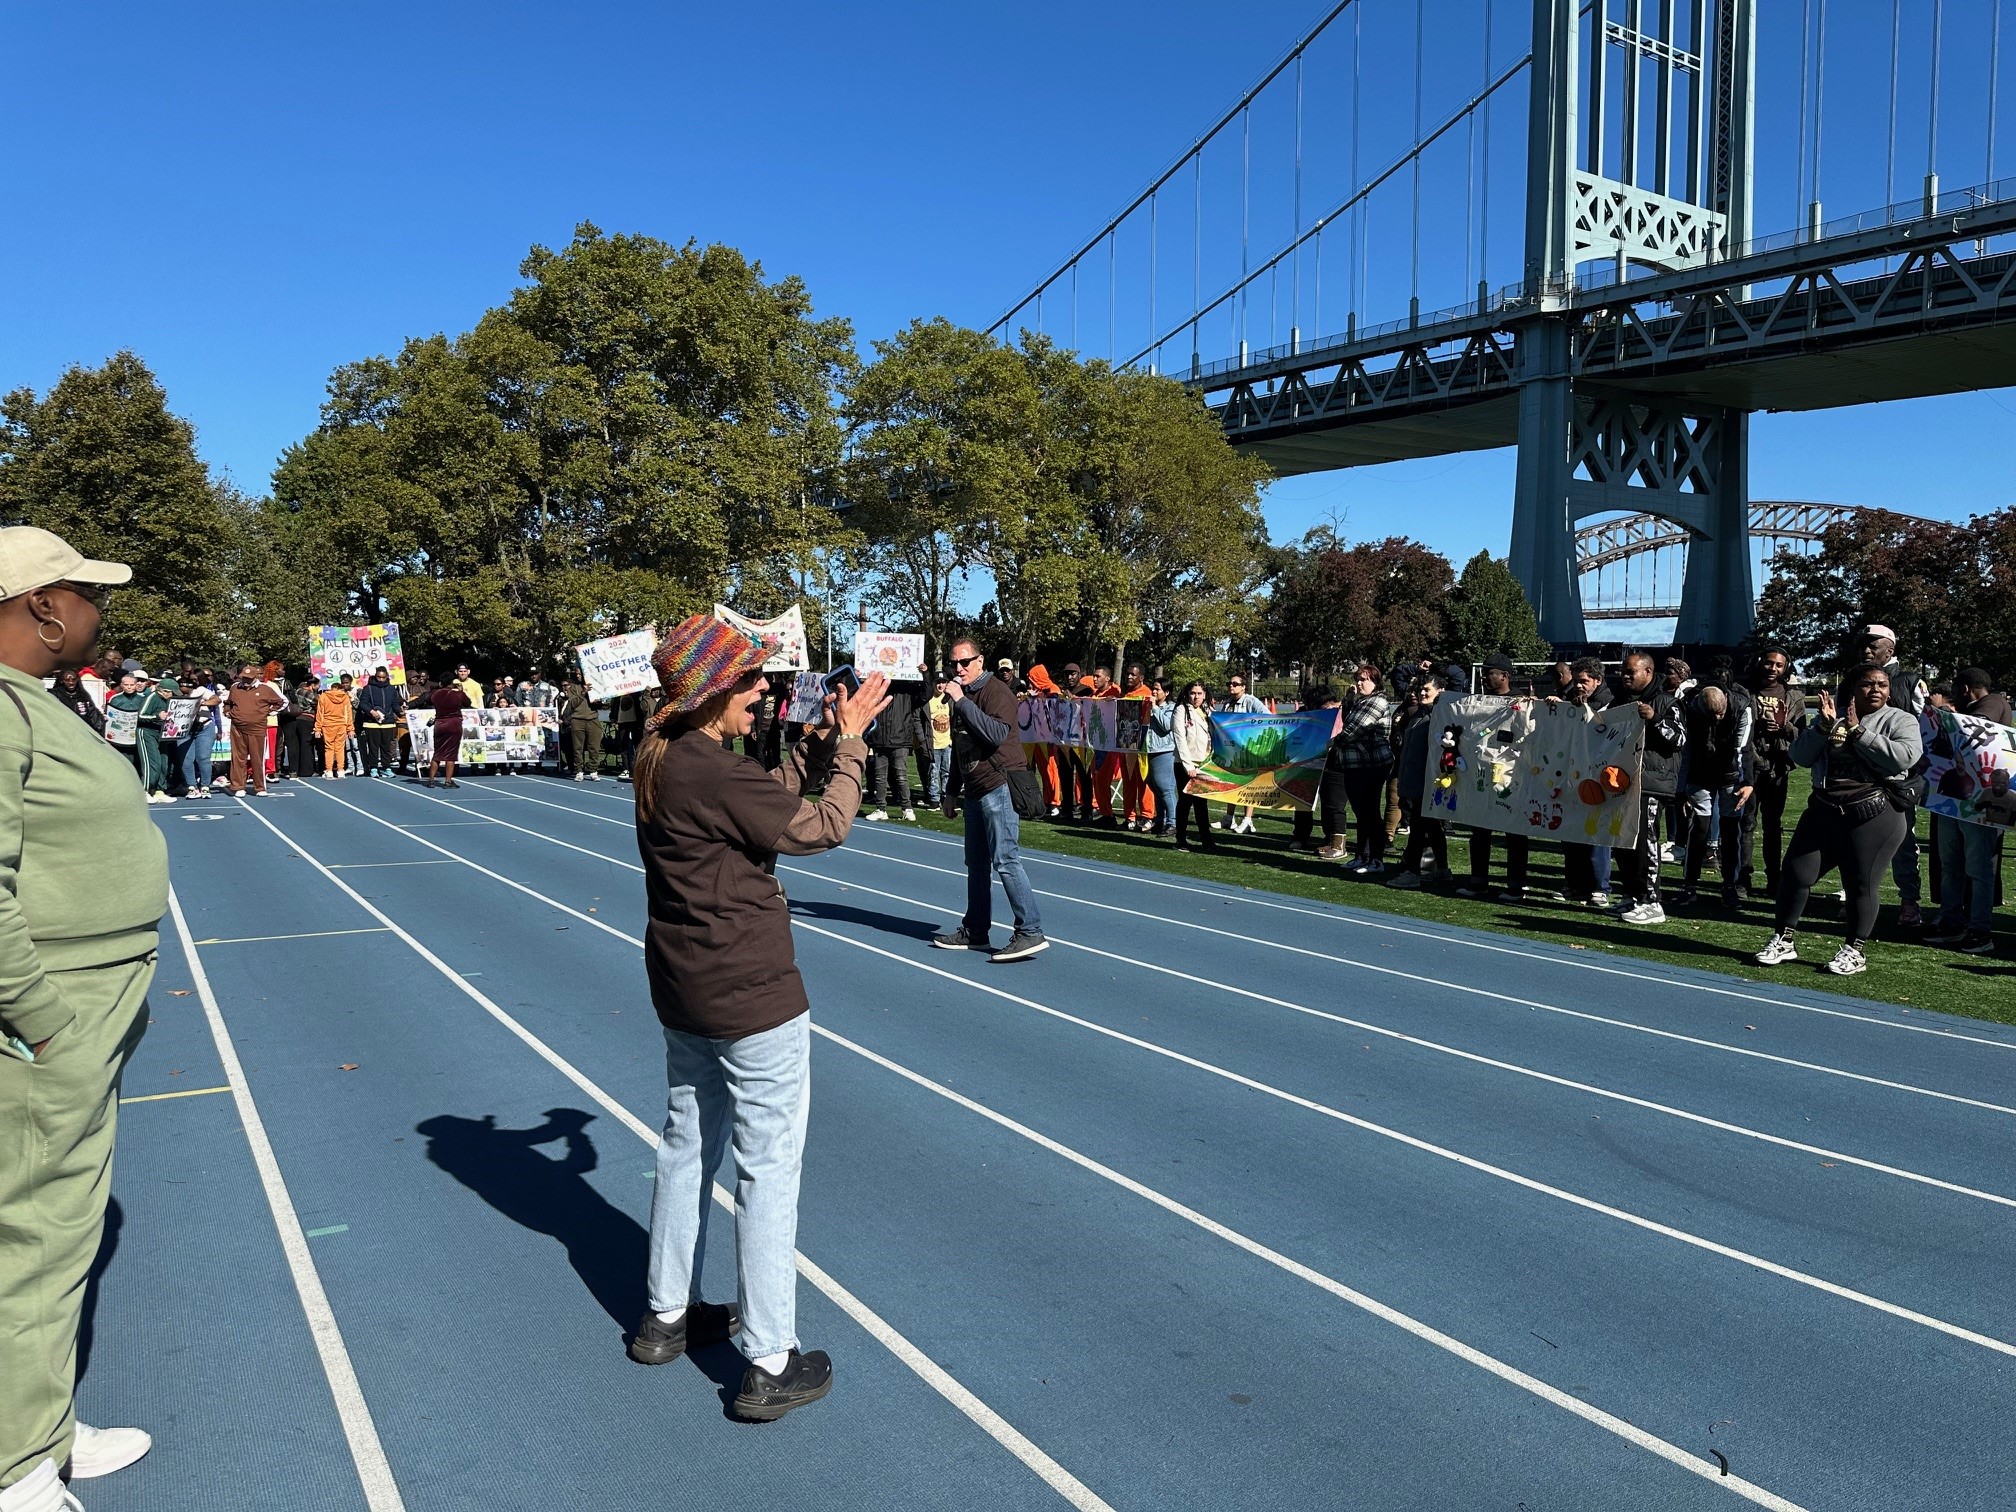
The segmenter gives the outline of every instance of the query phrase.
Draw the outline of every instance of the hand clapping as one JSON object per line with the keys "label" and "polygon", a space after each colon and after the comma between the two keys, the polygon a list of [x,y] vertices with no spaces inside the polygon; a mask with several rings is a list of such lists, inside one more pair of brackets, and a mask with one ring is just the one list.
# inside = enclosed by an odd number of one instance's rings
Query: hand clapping
{"label": "hand clapping", "polygon": [[836,688],[826,718],[843,739],[860,738],[880,714],[890,705],[889,682],[885,674],[874,672],[862,681],[851,697],[844,688]]}

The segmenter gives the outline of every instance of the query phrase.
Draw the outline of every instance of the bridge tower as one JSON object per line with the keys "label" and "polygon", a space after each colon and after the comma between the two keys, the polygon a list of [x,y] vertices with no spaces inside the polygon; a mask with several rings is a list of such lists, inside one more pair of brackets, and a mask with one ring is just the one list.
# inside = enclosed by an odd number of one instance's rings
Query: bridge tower
{"label": "bridge tower", "polygon": [[[1535,606],[1542,634],[1559,644],[1586,638],[1575,558],[1575,524],[1589,515],[1615,510],[1652,514],[1685,527],[1691,535],[1676,639],[1734,645],[1751,629],[1754,592],[1748,537],[1748,412],[1693,404],[1654,391],[1575,381],[1571,367],[1569,307],[1577,264],[1601,256],[1665,271],[1701,267],[1740,250],[1751,234],[1755,0],[1719,0],[1691,11],[1712,14],[1713,39],[1652,37],[1636,27],[1642,0],[1629,0],[1620,23],[1606,0],[1592,7],[1587,67],[1583,66],[1579,0],[1534,0],[1525,269],[1530,311],[1517,323],[1518,459],[1510,564]],[[1611,131],[1611,68],[1622,71],[1619,130]]]}

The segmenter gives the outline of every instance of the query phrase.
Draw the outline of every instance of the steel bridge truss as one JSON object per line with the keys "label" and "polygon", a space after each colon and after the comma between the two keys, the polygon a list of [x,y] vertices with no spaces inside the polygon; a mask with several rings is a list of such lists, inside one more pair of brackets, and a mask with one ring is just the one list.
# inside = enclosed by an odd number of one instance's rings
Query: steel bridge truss
{"label": "steel bridge truss", "polygon": [[[1681,579],[1693,532],[1671,520],[1645,512],[1606,520],[1579,529],[1574,536],[1576,571],[1583,585],[1583,617],[1590,620],[1653,619],[1678,616],[1679,603],[1656,599],[1651,602],[1608,602],[1600,592],[1603,573],[1642,558],[1669,555],[1679,562],[1674,571],[1652,574],[1655,596],[1660,578],[1676,583]],[[1814,544],[1823,540],[1828,529],[1850,522],[1865,510],[1860,506],[1805,501],[1759,501],[1749,507],[1748,536],[1752,542]]]}

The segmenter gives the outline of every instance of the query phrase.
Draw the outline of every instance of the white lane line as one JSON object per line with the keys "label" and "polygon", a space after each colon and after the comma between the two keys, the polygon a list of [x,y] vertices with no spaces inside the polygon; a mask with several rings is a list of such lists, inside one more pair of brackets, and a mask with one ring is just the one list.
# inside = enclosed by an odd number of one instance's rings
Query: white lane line
{"label": "white lane line", "polygon": [[[221,1011],[175,891],[170,889],[170,912],[245,1133],[293,1282],[306,1318],[370,1512],[404,1512],[404,1505],[340,1330],[308,1248],[307,1241]],[[260,815],[241,799],[247,810]]]}
{"label": "white lane line", "polygon": [[244,943],[260,943],[298,939],[346,936],[378,932],[383,932],[379,927],[370,928],[318,931],[250,937],[208,938],[193,942],[202,946]]}
{"label": "white lane line", "polygon": [[[1947,1092],[1721,1042],[1499,992],[1461,982],[1419,974],[1190,921],[1175,920],[1129,908],[1054,891],[1038,890],[1042,896],[1139,919],[1164,923],[1178,929],[1203,933],[1372,973],[1561,1016],[1601,1024],[1715,1051],[1769,1062],[2015,1117],[2016,1108]],[[863,848],[853,853],[942,875],[965,877],[963,869],[944,868]]]}
{"label": "white lane line", "polygon": [[[1416,927],[1393,924],[1338,911],[1351,905],[1341,903],[1334,909],[1301,906],[1226,888],[1215,889],[1156,879],[1131,868],[1090,866],[1058,859],[1033,849],[1023,849],[1023,859],[1044,865],[1211,899],[1327,920],[1333,924],[1416,938],[1465,949],[1510,956],[1564,968],[1626,978],[1635,986],[1641,986],[1649,979],[1667,987],[1774,1006],[1866,1025],[1958,1040],[2005,1050],[2016,1050],[2016,1041],[1878,1018],[1865,1014],[1717,986],[1711,983],[1648,975],[1644,970],[1615,967]],[[917,830],[878,827],[878,831],[921,842],[958,849],[960,843]]]}
{"label": "white lane line", "polygon": [[[796,1252],[799,1272],[911,1371],[1081,1512],[1112,1512],[1110,1506],[805,1254]],[[352,888],[298,842],[247,803],[248,812],[337,887],[523,1043],[653,1149],[659,1136],[615,1099],[494,1002],[383,911]],[[642,942],[564,905],[553,905],[642,949]],[[711,1189],[716,1204],[733,1214],[734,1197],[717,1183]],[[329,793],[317,794],[362,814],[366,812]],[[498,882],[510,880],[465,862]],[[555,901],[532,892],[545,903]],[[417,843],[432,844],[415,835]]]}
{"label": "white lane line", "polygon": [[[794,918],[794,926],[1120,1042],[1482,1174],[1830,1295],[2016,1359],[2016,1345],[1756,1255],[1541,1181],[1315,1101],[1211,1063],[1076,1016],[1029,999]],[[642,940],[463,858],[455,858],[464,865],[642,948]],[[494,824],[640,872],[643,868],[494,819]],[[398,832],[402,827],[361,810],[355,811]],[[411,835],[416,844],[434,845],[423,837]],[[814,1033],[826,1032],[815,1023]]]}
{"label": "white lane line", "polygon": [[343,863],[330,865],[332,870],[367,869],[394,867],[422,866],[448,864],[440,860],[429,859],[423,860],[371,863]]}
{"label": "white lane line", "polygon": [[[1353,969],[1578,1020],[1592,1022],[1719,1052],[1781,1065],[2014,1117],[2016,1108],[1951,1093],[1684,1034],[1453,981],[1320,952],[1189,921],[1183,921],[1054,891],[1038,890],[1042,896],[1183,929],[1215,935],[1349,967]],[[483,820],[604,861],[615,861],[605,854],[492,816],[482,816]],[[964,877],[964,871],[938,867],[863,847],[850,852],[894,864],[945,875]],[[454,809],[453,802],[417,794],[413,795]],[[642,870],[630,862],[615,863]]]}
{"label": "white lane line", "polygon": [[[1380,1036],[1426,1050],[1790,1150],[1912,1182],[1960,1196],[2016,1209],[2016,1198],[1976,1188],[1742,1125],[1496,1058],[1335,1013],[1049,934],[1051,942],[1103,959]],[[840,890],[867,893],[956,919],[962,911],[781,862],[778,869],[813,879]]]}
{"label": "white lane line", "polygon": [[[1423,929],[1386,923],[1321,908],[1306,907],[1228,890],[1217,890],[1168,881],[1140,874],[1140,869],[1081,865],[1025,848],[1024,860],[1088,875],[1321,919],[1337,924],[1405,936],[1606,975],[1625,977],[1637,986],[1650,980],[1671,988],[1785,1008],[1818,1015],[2004,1049],[2016,1049],[2016,1041],[1891,1020],[1692,981],[1686,981],[1541,953]],[[572,813],[586,819],[632,827],[635,821],[589,813],[570,805],[513,794],[509,797]],[[941,846],[959,848],[959,843],[914,829],[883,827],[876,831]],[[1141,911],[1137,916],[1183,928],[1201,927],[1188,920]],[[915,864],[864,845],[854,845],[849,851],[903,864]],[[1349,958],[1305,949],[1302,953],[1346,964],[1357,964]],[[1248,944],[1272,944],[1251,934],[1223,931]],[[1071,896],[1038,888],[1039,895],[1077,902]],[[620,801],[625,801],[617,794],[592,794]]]}
{"label": "white lane line", "polygon": [[[1351,1305],[1491,1375],[1745,1499],[1778,1512],[1803,1512],[1795,1503],[1594,1406],[1250,1238],[1042,1134],[814,1022],[813,1033],[1052,1152]],[[619,1118],[643,1133],[642,1126],[498,1009],[491,1010]],[[550,898],[545,898],[467,859],[456,858],[480,874],[512,886],[641,949],[643,941]],[[860,944],[839,934],[794,920],[797,926],[846,944]],[[315,859],[262,816],[257,817],[313,865]],[[981,986],[928,966],[921,968],[965,985]],[[917,964],[871,946],[860,947],[907,965]],[[400,827],[358,808],[357,812],[397,831]],[[418,844],[432,844],[422,837],[411,836]],[[726,1196],[716,1187],[717,1202]]]}

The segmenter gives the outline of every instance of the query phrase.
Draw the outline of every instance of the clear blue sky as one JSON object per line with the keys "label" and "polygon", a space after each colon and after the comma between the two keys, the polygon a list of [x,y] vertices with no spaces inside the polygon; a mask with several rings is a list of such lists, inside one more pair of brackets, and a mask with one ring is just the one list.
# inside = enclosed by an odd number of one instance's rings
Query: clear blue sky
{"label": "clear blue sky", "polygon": [[[0,125],[11,148],[7,225],[0,261],[9,314],[0,385],[47,388],[64,368],[131,347],[156,368],[211,464],[260,492],[281,449],[310,429],[332,368],[433,331],[459,332],[507,294],[528,245],[564,242],[579,219],[668,239],[722,240],[807,281],[822,312],[848,316],[864,344],[921,315],[985,325],[1136,191],[1328,6],[1300,0],[1235,15],[1201,0],[864,5],[458,4],[14,6]],[[2010,392],[1755,421],[1754,495],[1876,503],[1949,517],[2011,501]],[[1319,476],[1278,484],[1267,506],[1274,536],[1288,540],[1335,511],[1355,537],[1407,532],[1459,557],[1507,545],[1512,471],[1509,451]],[[1877,0],[1836,0],[1829,82],[1828,214],[1880,202],[1883,146],[1858,136],[1877,85],[1860,20],[1880,18],[1886,62],[1888,9]],[[1947,0],[1949,104],[1941,116],[1948,186],[1985,176],[1965,82],[1980,83],[1985,0]],[[1797,35],[1778,33],[1763,43],[1768,177],[1760,229],[1792,220]],[[1451,246],[1428,248],[1424,307],[1451,302],[1465,275]],[[1373,69],[1366,110],[1408,125],[1407,72]],[[1477,48],[1430,87],[1429,120],[1469,87],[1484,59]],[[1502,194],[1487,272],[1508,279],[1515,199]],[[1522,0],[1499,0],[1499,57],[1525,46]],[[1407,0],[1363,0],[1391,38],[1412,36]],[[1430,42],[1465,30],[1442,10],[1478,11],[1480,0],[1431,0]],[[1380,243],[1380,266],[1404,313],[1407,250]],[[1916,189],[1923,127],[1898,179]],[[1310,99],[1339,97],[1311,65]],[[1340,307],[1333,273],[1323,325]]]}

